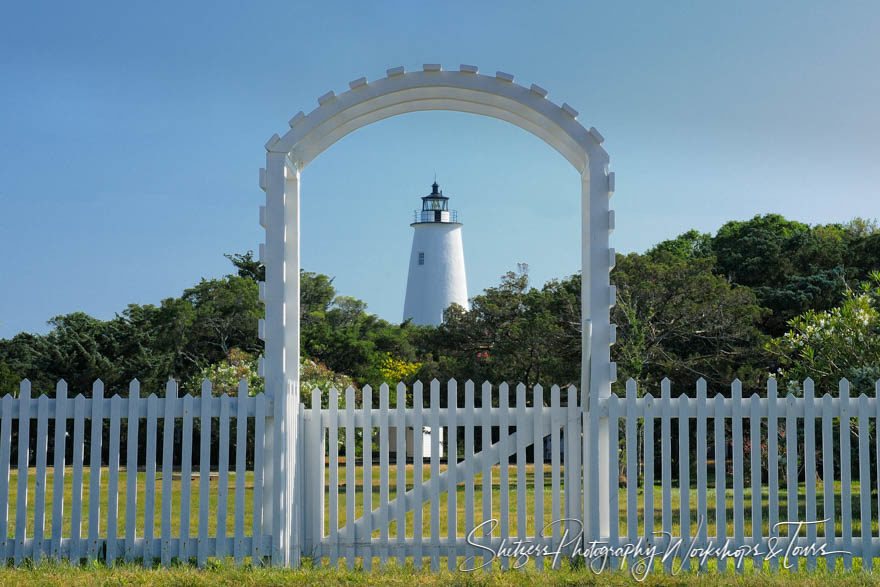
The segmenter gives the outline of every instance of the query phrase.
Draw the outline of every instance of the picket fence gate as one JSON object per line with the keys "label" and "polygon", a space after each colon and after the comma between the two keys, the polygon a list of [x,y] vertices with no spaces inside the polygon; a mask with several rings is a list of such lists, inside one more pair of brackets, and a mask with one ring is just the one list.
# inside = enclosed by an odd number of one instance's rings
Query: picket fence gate
{"label": "picket fence gate", "polygon": [[[200,397],[179,397],[176,384],[169,380],[164,397],[140,397],[139,383],[132,381],[128,397],[105,398],[101,381],[94,384],[91,397],[68,398],[66,383],[59,382],[55,397],[31,397],[30,382],[22,382],[19,396],[0,399],[0,560],[59,559],[140,560],[146,566],[184,560],[204,565],[209,559],[296,566],[306,557],[315,565],[372,567],[393,561],[460,571],[492,564],[507,568],[527,563],[543,570],[574,556],[598,568],[636,568],[644,556],[626,545],[656,547],[661,554],[648,567],[668,572],[695,567],[742,571],[745,566],[772,570],[797,565],[852,568],[855,560],[867,571],[880,554],[878,522],[880,381],[873,396],[850,397],[849,382],[841,380],[837,396],[816,397],[811,379],[797,393],[780,397],[771,378],[765,394],[744,398],[738,380],[727,395],[707,396],[706,381],[698,380],[695,394],[672,397],[670,381],[663,380],[659,396],[639,395],[634,381],[626,383],[626,395],[588,400],[573,387],[567,389],[465,383],[462,403],[457,383],[404,386],[371,388],[311,392],[308,403],[293,403],[293,468],[285,472],[271,443],[272,400],[264,394],[250,396],[243,381],[236,396],[213,396],[210,381],[203,384]],[[548,546],[551,553],[582,526],[582,540],[559,556],[510,556],[515,542]],[[421,430],[444,431],[445,458],[440,458],[440,436],[432,432],[430,456],[423,458]],[[279,506],[277,479],[290,476],[290,511]],[[278,540],[278,518],[289,514],[293,530],[288,543]],[[687,554],[726,543],[736,556]],[[17,434],[16,480],[11,484],[13,426]],[[777,527],[778,522],[827,520],[833,523]],[[194,425],[198,422],[198,471],[193,471]],[[790,555],[766,556],[773,539]],[[410,460],[403,429],[415,430]],[[88,467],[85,458],[86,420],[90,429]]]}

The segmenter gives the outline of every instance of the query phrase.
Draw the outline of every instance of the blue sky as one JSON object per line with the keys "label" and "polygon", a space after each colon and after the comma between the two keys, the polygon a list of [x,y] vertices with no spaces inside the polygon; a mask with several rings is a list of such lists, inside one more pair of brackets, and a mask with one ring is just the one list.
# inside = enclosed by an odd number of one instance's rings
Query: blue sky
{"label": "blue sky", "polygon": [[[713,232],[724,222],[773,211],[809,223],[843,222],[855,216],[880,217],[880,74],[880,5],[873,2],[639,2],[444,2],[57,3],[18,2],[0,10],[0,338],[22,331],[45,332],[51,316],[81,310],[106,320],[130,303],[157,303],[206,277],[221,276],[232,269],[222,253],[255,250],[263,238],[257,213],[264,196],[257,186],[257,169],[264,165],[264,142],[297,111],[314,109],[317,97],[363,75],[373,80],[395,65],[420,70],[422,63],[475,64],[484,72],[509,71],[525,86],[535,82],[550,91],[548,98],[575,106],[584,125],[600,129],[617,175],[615,248],[620,252],[639,251],[691,228]],[[334,276],[338,292],[366,300],[369,310],[396,322],[401,318],[411,235],[411,214],[435,176],[461,215],[470,295],[474,296],[520,262],[528,262],[535,285],[579,269],[579,193],[576,173],[556,152],[536,138],[503,122],[464,114],[438,112],[403,115],[363,128],[330,148],[304,171],[302,191],[302,263],[305,268]]]}

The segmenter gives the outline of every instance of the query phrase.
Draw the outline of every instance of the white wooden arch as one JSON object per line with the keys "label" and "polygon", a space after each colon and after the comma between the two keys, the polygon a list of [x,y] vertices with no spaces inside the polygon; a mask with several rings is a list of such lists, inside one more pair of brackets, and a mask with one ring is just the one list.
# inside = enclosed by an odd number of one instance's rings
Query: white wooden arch
{"label": "white wooden arch", "polygon": [[[494,76],[479,74],[476,67],[462,64],[458,71],[445,71],[437,64],[425,64],[422,71],[406,72],[402,66],[387,70],[386,77],[369,82],[364,77],[349,83],[349,90],[339,95],[331,91],[318,98],[318,107],[306,115],[301,111],[289,121],[290,130],[282,136],[274,134],[266,144],[267,166],[260,170],[260,186],[266,193],[266,204],[260,208],[260,221],[266,232],[266,244],[260,246],[260,256],[266,267],[266,280],[259,288],[266,307],[265,320],[260,322],[260,335],[266,343],[263,370],[267,391],[273,399],[274,418],[267,448],[274,468],[266,482],[279,484],[276,501],[265,504],[264,523],[273,528],[274,560],[287,565],[290,552],[296,552],[297,498],[294,489],[297,450],[296,411],[299,405],[300,187],[301,172],[318,155],[351,132],[385,118],[415,111],[446,110],[477,114],[504,120],[537,136],[554,148],[576,169],[581,179],[582,238],[582,313],[583,321],[581,397],[607,397],[617,369],[610,361],[610,346],[614,341],[614,329],[609,323],[609,311],[615,300],[615,288],[609,284],[609,272],[614,263],[614,251],[609,246],[609,236],[614,227],[614,214],[607,205],[614,188],[614,174],[608,172],[609,157],[601,145],[604,138],[593,128],[587,130],[577,121],[578,112],[564,102],[560,107],[547,98],[548,92],[534,83],[528,88],[515,83],[512,75],[498,71]],[[607,455],[601,439],[606,437],[601,428],[598,455]],[[602,467],[604,458],[595,465]]]}

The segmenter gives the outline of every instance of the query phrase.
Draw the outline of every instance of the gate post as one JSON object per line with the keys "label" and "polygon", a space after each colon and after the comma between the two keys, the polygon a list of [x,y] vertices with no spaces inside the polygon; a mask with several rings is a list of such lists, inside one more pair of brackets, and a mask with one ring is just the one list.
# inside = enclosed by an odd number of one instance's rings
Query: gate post
{"label": "gate post", "polygon": [[[609,236],[614,227],[614,217],[608,203],[614,188],[613,176],[608,173],[608,155],[601,147],[602,138],[593,128],[589,132],[597,141],[596,147],[590,150],[588,163],[582,178],[582,362],[581,375],[582,409],[586,415],[588,410],[598,409],[600,399],[610,397],[612,377],[615,367],[610,360],[611,329],[610,322],[610,309],[614,304],[615,290],[610,284],[609,272],[613,266],[613,251],[609,246]],[[583,453],[584,529],[594,538],[610,535],[609,509],[601,505],[609,503],[609,481],[616,472],[609,471],[609,452],[612,439],[607,417],[600,419],[584,417]],[[588,422],[594,423],[596,430],[588,430]]]}

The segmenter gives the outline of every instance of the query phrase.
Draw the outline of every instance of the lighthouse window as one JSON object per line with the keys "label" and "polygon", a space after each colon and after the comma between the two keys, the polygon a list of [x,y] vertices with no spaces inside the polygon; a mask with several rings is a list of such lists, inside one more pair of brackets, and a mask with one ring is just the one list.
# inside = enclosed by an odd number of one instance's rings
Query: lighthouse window
{"label": "lighthouse window", "polygon": [[425,256],[424,252],[419,252],[418,255],[418,264],[420,265],[424,265],[424,262]]}

